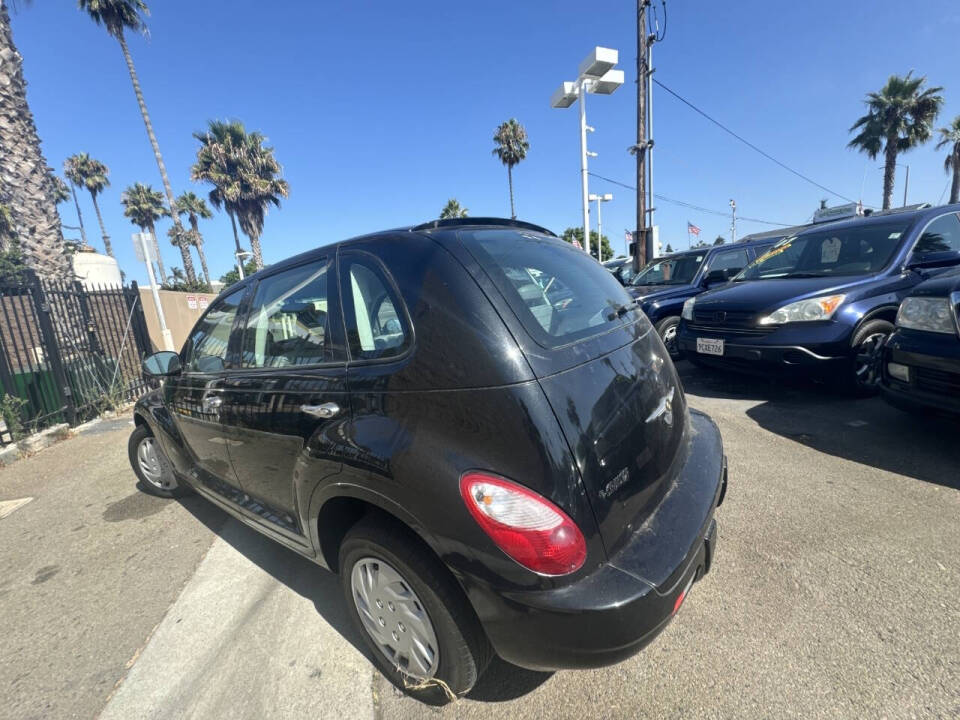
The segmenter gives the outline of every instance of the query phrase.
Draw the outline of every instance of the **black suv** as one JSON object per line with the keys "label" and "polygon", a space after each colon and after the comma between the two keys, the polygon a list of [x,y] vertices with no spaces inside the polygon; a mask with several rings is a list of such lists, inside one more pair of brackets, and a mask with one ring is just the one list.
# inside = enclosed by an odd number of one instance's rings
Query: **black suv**
{"label": "black suv", "polygon": [[430,701],[468,692],[494,652],[510,662],[533,669],[594,667],[621,661],[651,641],[675,614],[689,589],[710,567],[716,535],[714,512],[726,489],[726,465],[719,431],[707,416],[688,409],[678,377],[660,339],[622,286],[598,263],[540,227],[514,221],[470,218],[378,233],[327,246],[277,264],[225,290],[198,322],[180,353],[160,352],[146,359],[145,371],[163,384],[138,402],[128,452],[142,487],[167,496],[194,489],[255,529],[340,574],[349,611],[387,677]]}

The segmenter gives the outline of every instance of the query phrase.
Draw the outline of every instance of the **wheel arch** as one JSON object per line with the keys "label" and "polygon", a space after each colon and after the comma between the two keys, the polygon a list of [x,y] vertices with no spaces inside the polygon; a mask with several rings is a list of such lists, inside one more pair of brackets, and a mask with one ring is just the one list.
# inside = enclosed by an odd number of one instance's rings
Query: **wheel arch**
{"label": "wheel arch", "polygon": [[860,330],[865,324],[874,320],[884,320],[895,326],[896,317],[899,308],[899,304],[885,304],[872,309],[864,314],[858,321],[854,327],[850,335],[850,344],[852,345],[853,341]]}

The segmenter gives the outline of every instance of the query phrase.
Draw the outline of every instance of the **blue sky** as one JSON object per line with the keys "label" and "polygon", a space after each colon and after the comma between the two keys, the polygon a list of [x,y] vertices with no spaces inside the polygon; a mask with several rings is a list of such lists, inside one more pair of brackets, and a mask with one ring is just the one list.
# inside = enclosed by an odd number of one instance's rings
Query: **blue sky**
{"label": "blue sky", "polygon": [[[267,217],[263,242],[266,262],[364,232],[431,219],[454,196],[475,215],[509,215],[506,170],[491,154],[493,132],[500,121],[516,116],[530,134],[530,154],[514,173],[518,216],[559,230],[580,224],[577,109],[551,110],[548,98],[561,81],[574,79],[578,63],[595,44],[619,49],[627,83],[612,96],[589,96],[593,172],[631,183],[635,165],[626,150],[635,137],[635,67],[634,2],[494,1],[479,3],[421,2],[254,2],[250,0],[171,0],[153,3],[149,38],[131,37],[130,44],[174,190],[208,191],[188,180],[197,145],[191,134],[212,118],[235,118],[267,135],[291,185],[291,197]],[[960,67],[955,60],[960,11],[954,0],[932,0],[907,7],[890,1],[865,3],[671,2],[665,41],[656,47],[657,78],[777,158],[843,195],[880,205],[882,174],[877,163],[847,149],[849,125],[863,112],[863,95],[882,86],[889,74],[915,70],[946,89],[941,125],[960,113]],[[121,265],[131,279],[145,280],[145,268],[135,260],[119,194],[135,180],[161,186],[118,44],[67,2],[22,4],[12,17],[14,39],[23,55],[28,92],[48,163],[59,169],[67,155],[85,150],[109,165],[112,183],[100,203]],[[778,168],[657,88],[655,96],[656,192],[722,212],[735,197],[739,215],[789,223],[804,222],[827,193]],[[685,247],[687,220],[701,227],[705,238],[729,234],[729,219],[658,201],[657,219],[663,241]],[[901,158],[911,166],[910,201],[938,201],[948,179],[932,143]],[[636,213],[633,192],[592,178],[591,191],[615,194],[604,210],[604,230],[618,248]],[[202,224],[212,273],[219,277],[231,264],[232,233],[225,214]],[[81,199],[89,240],[103,250],[89,196]],[[65,224],[77,224],[71,204],[60,206]],[[738,235],[771,227],[740,221]],[[179,252],[165,245],[166,265],[179,265]],[[901,169],[894,197],[903,197]]]}

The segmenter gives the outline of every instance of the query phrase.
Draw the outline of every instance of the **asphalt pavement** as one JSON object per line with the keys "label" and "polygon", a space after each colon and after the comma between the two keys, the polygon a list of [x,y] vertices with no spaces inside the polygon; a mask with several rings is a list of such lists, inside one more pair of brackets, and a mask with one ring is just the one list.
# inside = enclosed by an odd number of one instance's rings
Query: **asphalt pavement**
{"label": "asphalt pavement", "polygon": [[[444,708],[427,707],[399,693],[376,671],[347,617],[336,577],[241,525],[198,497],[168,502],[140,493],[125,458],[129,418],[119,419],[0,471],[0,718],[422,718],[714,718],[955,718],[960,716],[960,422],[932,416],[917,418],[888,407],[876,398],[852,401],[821,387],[701,371],[679,364],[690,404],[711,414],[722,429],[730,466],[730,489],[719,515],[719,543],[714,569],[693,590],[676,618],[652,646],[618,666],[592,671],[542,673],[526,671],[496,660],[468,697]],[[2,501],[33,499],[3,515]]]}

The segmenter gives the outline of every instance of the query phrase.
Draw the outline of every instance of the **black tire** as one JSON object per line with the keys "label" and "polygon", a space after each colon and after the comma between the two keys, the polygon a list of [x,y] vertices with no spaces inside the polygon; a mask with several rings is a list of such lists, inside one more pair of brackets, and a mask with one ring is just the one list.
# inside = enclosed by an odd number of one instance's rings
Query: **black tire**
{"label": "black tire", "polygon": [[851,341],[851,350],[845,379],[846,389],[855,396],[865,397],[876,393],[884,345],[888,337],[894,330],[893,324],[884,320],[869,320],[858,328]]}
{"label": "black tire", "polygon": [[[380,670],[394,685],[419,700],[432,705],[443,705],[469,692],[486,668],[492,656],[492,649],[473,611],[460,588],[447,570],[418,537],[395,520],[378,514],[367,516],[349,531],[341,546],[339,554],[339,571],[347,608],[359,633],[364,637]],[[372,558],[383,561],[399,574],[416,596],[431,623],[438,645],[437,667],[431,678],[424,680],[412,677],[401,670],[391,661],[366,629],[360,617],[351,582],[355,564]]]}
{"label": "black tire", "polygon": [[669,316],[659,321],[655,327],[669,353],[672,360],[677,361],[685,358],[685,353],[678,347],[676,335],[680,320],[679,316]]}
{"label": "black tire", "polygon": [[[140,425],[132,432],[128,442],[128,456],[132,467],[139,480],[138,486],[147,493],[166,498],[180,497],[191,493],[192,489],[179,483],[171,465],[146,425]],[[142,460],[139,456],[141,445],[148,442],[152,445],[157,464],[153,471],[149,471],[141,464]]]}

